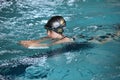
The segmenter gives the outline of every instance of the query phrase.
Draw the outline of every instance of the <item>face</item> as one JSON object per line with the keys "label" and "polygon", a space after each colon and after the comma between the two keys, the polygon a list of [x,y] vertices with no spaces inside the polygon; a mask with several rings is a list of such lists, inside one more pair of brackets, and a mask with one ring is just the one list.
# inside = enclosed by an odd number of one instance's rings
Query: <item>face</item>
{"label": "face", "polygon": [[60,34],[57,33],[51,30],[47,30],[47,33],[48,37],[53,38],[59,38]]}

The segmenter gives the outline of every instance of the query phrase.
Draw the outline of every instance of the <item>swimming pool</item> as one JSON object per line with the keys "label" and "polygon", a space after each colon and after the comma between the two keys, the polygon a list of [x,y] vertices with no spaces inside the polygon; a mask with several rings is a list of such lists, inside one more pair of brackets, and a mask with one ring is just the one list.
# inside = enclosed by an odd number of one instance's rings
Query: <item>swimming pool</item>
{"label": "swimming pool", "polygon": [[0,3],[0,79],[3,80],[119,80],[120,78],[120,38],[111,41],[104,44],[86,43],[81,43],[85,40],[78,38],[78,42],[71,44],[54,47],[54,46],[47,49],[35,50],[27,49],[19,45],[18,42],[21,40],[27,40],[38,39],[46,35],[45,29],[42,29],[44,25],[51,16],[56,15],[60,15],[64,17],[67,22],[67,27],[64,33],[68,36],[73,36],[83,34],[89,37],[93,37],[103,35],[107,33],[112,33],[116,32],[115,26],[120,24],[120,0],[5,0],[1,0]]}

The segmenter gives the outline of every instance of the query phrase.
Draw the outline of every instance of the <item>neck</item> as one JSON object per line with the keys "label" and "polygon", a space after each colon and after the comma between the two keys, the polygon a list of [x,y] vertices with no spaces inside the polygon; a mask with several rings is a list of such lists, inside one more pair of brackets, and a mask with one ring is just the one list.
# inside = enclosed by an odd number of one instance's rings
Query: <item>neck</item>
{"label": "neck", "polygon": [[59,39],[60,39],[64,37],[64,35],[60,34],[59,34],[55,37]]}
{"label": "neck", "polygon": [[64,35],[62,34],[57,33],[53,31],[52,31],[48,33],[49,37],[53,38],[53,39],[57,38],[55,39],[60,39],[64,37]]}

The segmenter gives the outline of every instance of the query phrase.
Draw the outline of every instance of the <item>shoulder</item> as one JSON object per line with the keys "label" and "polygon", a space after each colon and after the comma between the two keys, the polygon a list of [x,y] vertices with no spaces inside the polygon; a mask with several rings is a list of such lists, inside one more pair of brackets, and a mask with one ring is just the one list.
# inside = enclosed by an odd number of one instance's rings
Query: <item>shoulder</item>
{"label": "shoulder", "polygon": [[66,37],[62,39],[62,41],[67,42],[71,42],[75,41],[71,38]]}
{"label": "shoulder", "polygon": [[52,43],[52,45],[64,43],[69,43],[73,42],[73,40],[67,37],[65,37],[65,38],[58,40]]}

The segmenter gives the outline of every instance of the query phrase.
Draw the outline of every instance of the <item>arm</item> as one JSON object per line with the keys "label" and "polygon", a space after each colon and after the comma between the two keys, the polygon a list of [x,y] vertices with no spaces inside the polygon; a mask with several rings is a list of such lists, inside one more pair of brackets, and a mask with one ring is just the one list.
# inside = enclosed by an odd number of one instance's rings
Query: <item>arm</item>
{"label": "arm", "polygon": [[45,44],[35,43],[34,43],[29,46],[36,47],[47,47],[59,44],[63,43],[74,42],[72,40],[68,38],[64,38],[64,39],[56,41],[50,44],[47,44],[43,43]]}
{"label": "arm", "polygon": [[32,43],[34,42],[28,44],[27,42],[27,44],[25,43],[21,44],[25,47],[30,48],[32,49],[33,47],[34,49],[47,47],[47,49],[50,45],[51,46],[63,43],[72,42],[74,42],[72,40],[68,38],[64,38],[64,39],[57,41],[54,42],[50,44],[41,44],[37,42]]}
{"label": "arm", "polygon": [[46,36],[47,37],[44,37],[38,40],[27,40],[18,42],[23,46],[26,47],[30,47],[28,46],[34,45],[38,46],[39,43],[46,40],[50,39],[50,38]]}
{"label": "arm", "polygon": [[75,42],[69,38],[68,39],[67,37],[63,39],[52,43],[51,45],[50,43],[50,46],[53,45],[64,43],[66,43]]}

